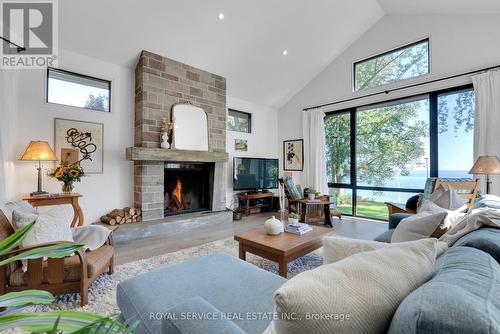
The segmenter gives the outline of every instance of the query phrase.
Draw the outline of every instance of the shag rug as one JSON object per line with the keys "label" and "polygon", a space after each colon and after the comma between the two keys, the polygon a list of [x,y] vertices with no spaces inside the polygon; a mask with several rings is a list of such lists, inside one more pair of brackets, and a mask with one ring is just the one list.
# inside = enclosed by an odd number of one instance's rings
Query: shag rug
{"label": "shag rug", "polygon": [[[171,253],[165,254],[142,260],[132,262],[117,266],[113,275],[104,274],[92,284],[89,290],[89,302],[85,307],[80,307],[80,301],[79,294],[68,294],[57,297],[57,303],[64,309],[83,310],[109,316],[117,316],[120,312],[116,302],[116,290],[117,284],[124,280],[156,269],[163,266],[167,266],[179,263],[191,259],[219,252],[224,252],[238,257],[238,243],[232,238],[228,238]],[[288,278],[295,276],[301,272],[315,268],[323,264],[321,248],[288,264]],[[278,272],[278,267],[277,263],[261,258],[252,254],[247,253],[247,261],[259,267],[277,274]],[[38,306],[34,309],[41,311],[47,308]]]}

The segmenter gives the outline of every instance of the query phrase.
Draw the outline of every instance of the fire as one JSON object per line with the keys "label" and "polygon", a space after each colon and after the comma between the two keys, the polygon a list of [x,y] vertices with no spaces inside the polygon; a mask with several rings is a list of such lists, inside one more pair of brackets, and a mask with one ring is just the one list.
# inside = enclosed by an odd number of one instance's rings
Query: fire
{"label": "fire", "polygon": [[179,177],[177,180],[176,186],[172,192],[172,197],[174,197],[178,202],[180,207],[179,208],[179,209],[184,210],[184,207],[182,195],[182,183]]}

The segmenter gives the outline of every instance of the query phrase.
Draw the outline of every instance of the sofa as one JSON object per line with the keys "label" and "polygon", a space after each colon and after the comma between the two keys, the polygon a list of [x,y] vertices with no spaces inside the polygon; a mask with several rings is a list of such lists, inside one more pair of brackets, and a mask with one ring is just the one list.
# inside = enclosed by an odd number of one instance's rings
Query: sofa
{"label": "sofa", "polygon": [[[117,299],[123,318],[129,321],[140,320],[136,333],[262,333],[272,320],[272,314],[274,309],[273,292],[287,280],[227,254],[219,253],[150,272],[120,283],[117,290]],[[408,295],[399,306],[392,320],[388,333],[500,333],[500,229],[482,228],[464,236],[438,258],[431,279]],[[194,318],[210,313],[211,319]]]}

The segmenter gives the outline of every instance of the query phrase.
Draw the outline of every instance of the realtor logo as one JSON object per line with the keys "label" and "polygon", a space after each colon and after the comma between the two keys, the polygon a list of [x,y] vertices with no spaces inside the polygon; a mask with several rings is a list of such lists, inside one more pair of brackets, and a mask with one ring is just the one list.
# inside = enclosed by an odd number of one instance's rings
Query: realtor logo
{"label": "realtor logo", "polygon": [[56,0],[32,1],[16,1],[0,0],[1,7],[2,29],[1,35],[2,39],[1,56],[0,68],[21,69],[46,68],[48,66],[57,66],[57,5]]}

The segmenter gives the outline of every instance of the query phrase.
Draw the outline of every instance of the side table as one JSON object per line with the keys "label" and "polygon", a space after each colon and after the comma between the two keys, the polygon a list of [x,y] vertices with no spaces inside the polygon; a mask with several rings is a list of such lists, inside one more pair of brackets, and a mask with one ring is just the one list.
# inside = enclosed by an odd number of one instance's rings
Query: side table
{"label": "side table", "polygon": [[60,205],[68,204],[72,205],[74,212],[73,220],[70,227],[83,226],[84,222],[84,217],[82,209],[79,205],[78,200],[83,195],[76,193],[71,193],[69,194],[52,194],[37,196],[29,196],[22,199],[28,202],[34,207]]}

